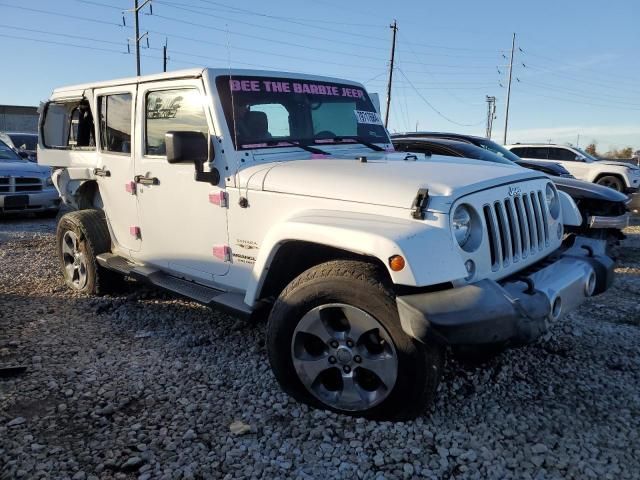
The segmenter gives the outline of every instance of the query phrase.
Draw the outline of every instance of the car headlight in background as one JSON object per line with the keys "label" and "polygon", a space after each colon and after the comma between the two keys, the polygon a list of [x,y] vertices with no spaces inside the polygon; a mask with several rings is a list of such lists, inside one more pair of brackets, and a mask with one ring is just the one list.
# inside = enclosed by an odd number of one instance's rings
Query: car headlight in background
{"label": "car headlight in background", "polygon": [[54,186],[54,185],[53,181],[51,177],[47,177],[46,180],[46,186]]}
{"label": "car headlight in background", "polygon": [[550,183],[548,183],[545,190],[545,198],[548,209],[553,218],[556,219],[559,217],[560,209],[560,203],[558,194],[556,188]]}
{"label": "car headlight in background", "polygon": [[468,207],[464,205],[459,205],[456,209],[453,214],[451,223],[454,235],[459,245],[463,248],[468,241],[471,235],[471,228],[472,218],[471,213]]}

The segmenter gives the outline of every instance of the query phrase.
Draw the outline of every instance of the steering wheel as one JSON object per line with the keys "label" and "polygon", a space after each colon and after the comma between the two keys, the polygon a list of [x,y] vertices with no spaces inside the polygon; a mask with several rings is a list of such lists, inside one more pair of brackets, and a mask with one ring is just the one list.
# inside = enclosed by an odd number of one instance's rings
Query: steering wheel
{"label": "steering wheel", "polygon": [[317,139],[332,139],[336,137],[336,134],[333,132],[328,130],[324,130],[317,133],[314,138]]}

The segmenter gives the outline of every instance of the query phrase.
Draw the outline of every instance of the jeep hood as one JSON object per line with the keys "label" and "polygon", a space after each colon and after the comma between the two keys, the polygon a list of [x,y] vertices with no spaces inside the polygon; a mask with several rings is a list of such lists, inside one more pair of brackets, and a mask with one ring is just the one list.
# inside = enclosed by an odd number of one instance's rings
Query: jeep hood
{"label": "jeep hood", "polygon": [[634,169],[638,169],[638,167],[637,166],[630,163],[621,162],[617,161],[605,160],[600,160],[596,163],[601,164],[620,166],[626,167],[633,170]]}
{"label": "jeep hood", "polygon": [[425,157],[420,155],[418,160],[405,161],[406,154],[391,153],[378,159],[370,158],[365,162],[355,159],[319,159],[287,161],[256,165],[242,170],[238,174],[241,188],[370,204],[410,209],[419,189],[428,189],[430,198],[428,210],[447,213],[455,200],[462,196],[499,185],[509,184],[534,178],[549,178],[542,174],[516,166],[504,165],[461,158],[438,156]]}

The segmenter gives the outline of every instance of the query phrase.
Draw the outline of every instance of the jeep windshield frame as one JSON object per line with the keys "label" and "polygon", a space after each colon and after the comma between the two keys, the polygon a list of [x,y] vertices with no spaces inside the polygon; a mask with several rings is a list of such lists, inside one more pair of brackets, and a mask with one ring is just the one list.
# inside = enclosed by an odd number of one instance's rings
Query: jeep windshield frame
{"label": "jeep windshield frame", "polygon": [[324,147],[331,145],[362,144],[374,150],[385,150],[375,144],[391,144],[388,133],[366,91],[361,86],[321,80],[308,80],[299,78],[256,76],[221,75],[216,77],[216,85],[228,128],[236,150],[246,150],[291,147],[303,148],[313,145]]}

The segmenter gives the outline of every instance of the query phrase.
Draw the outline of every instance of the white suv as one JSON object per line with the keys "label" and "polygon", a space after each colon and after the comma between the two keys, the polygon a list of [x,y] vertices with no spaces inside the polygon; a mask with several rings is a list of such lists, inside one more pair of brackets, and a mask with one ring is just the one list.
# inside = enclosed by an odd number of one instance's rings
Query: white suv
{"label": "white suv", "polygon": [[578,239],[571,247],[563,246],[563,224],[579,225],[582,221],[573,201],[541,173],[509,165],[489,165],[470,160],[396,152],[363,85],[345,80],[280,72],[217,69],[198,69],[56,89],[41,113],[38,161],[57,168],[53,178],[66,203],[80,208],[61,217],[56,235],[61,269],[68,287],[83,293],[103,293],[123,275],[148,282],[214,307],[221,307],[259,319],[261,313],[269,313],[266,344],[271,367],[282,388],[301,401],[340,412],[378,418],[408,418],[420,412],[436,390],[441,373],[443,346],[512,345],[534,340],[559,316],[610,286],[614,262]]}
{"label": "white suv", "polygon": [[605,160],[601,160],[576,147],[568,145],[544,144],[518,144],[505,146],[520,158],[553,163],[562,165],[576,178],[606,186],[625,193],[635,193],[640,186],[640,168],[628,163]]}

